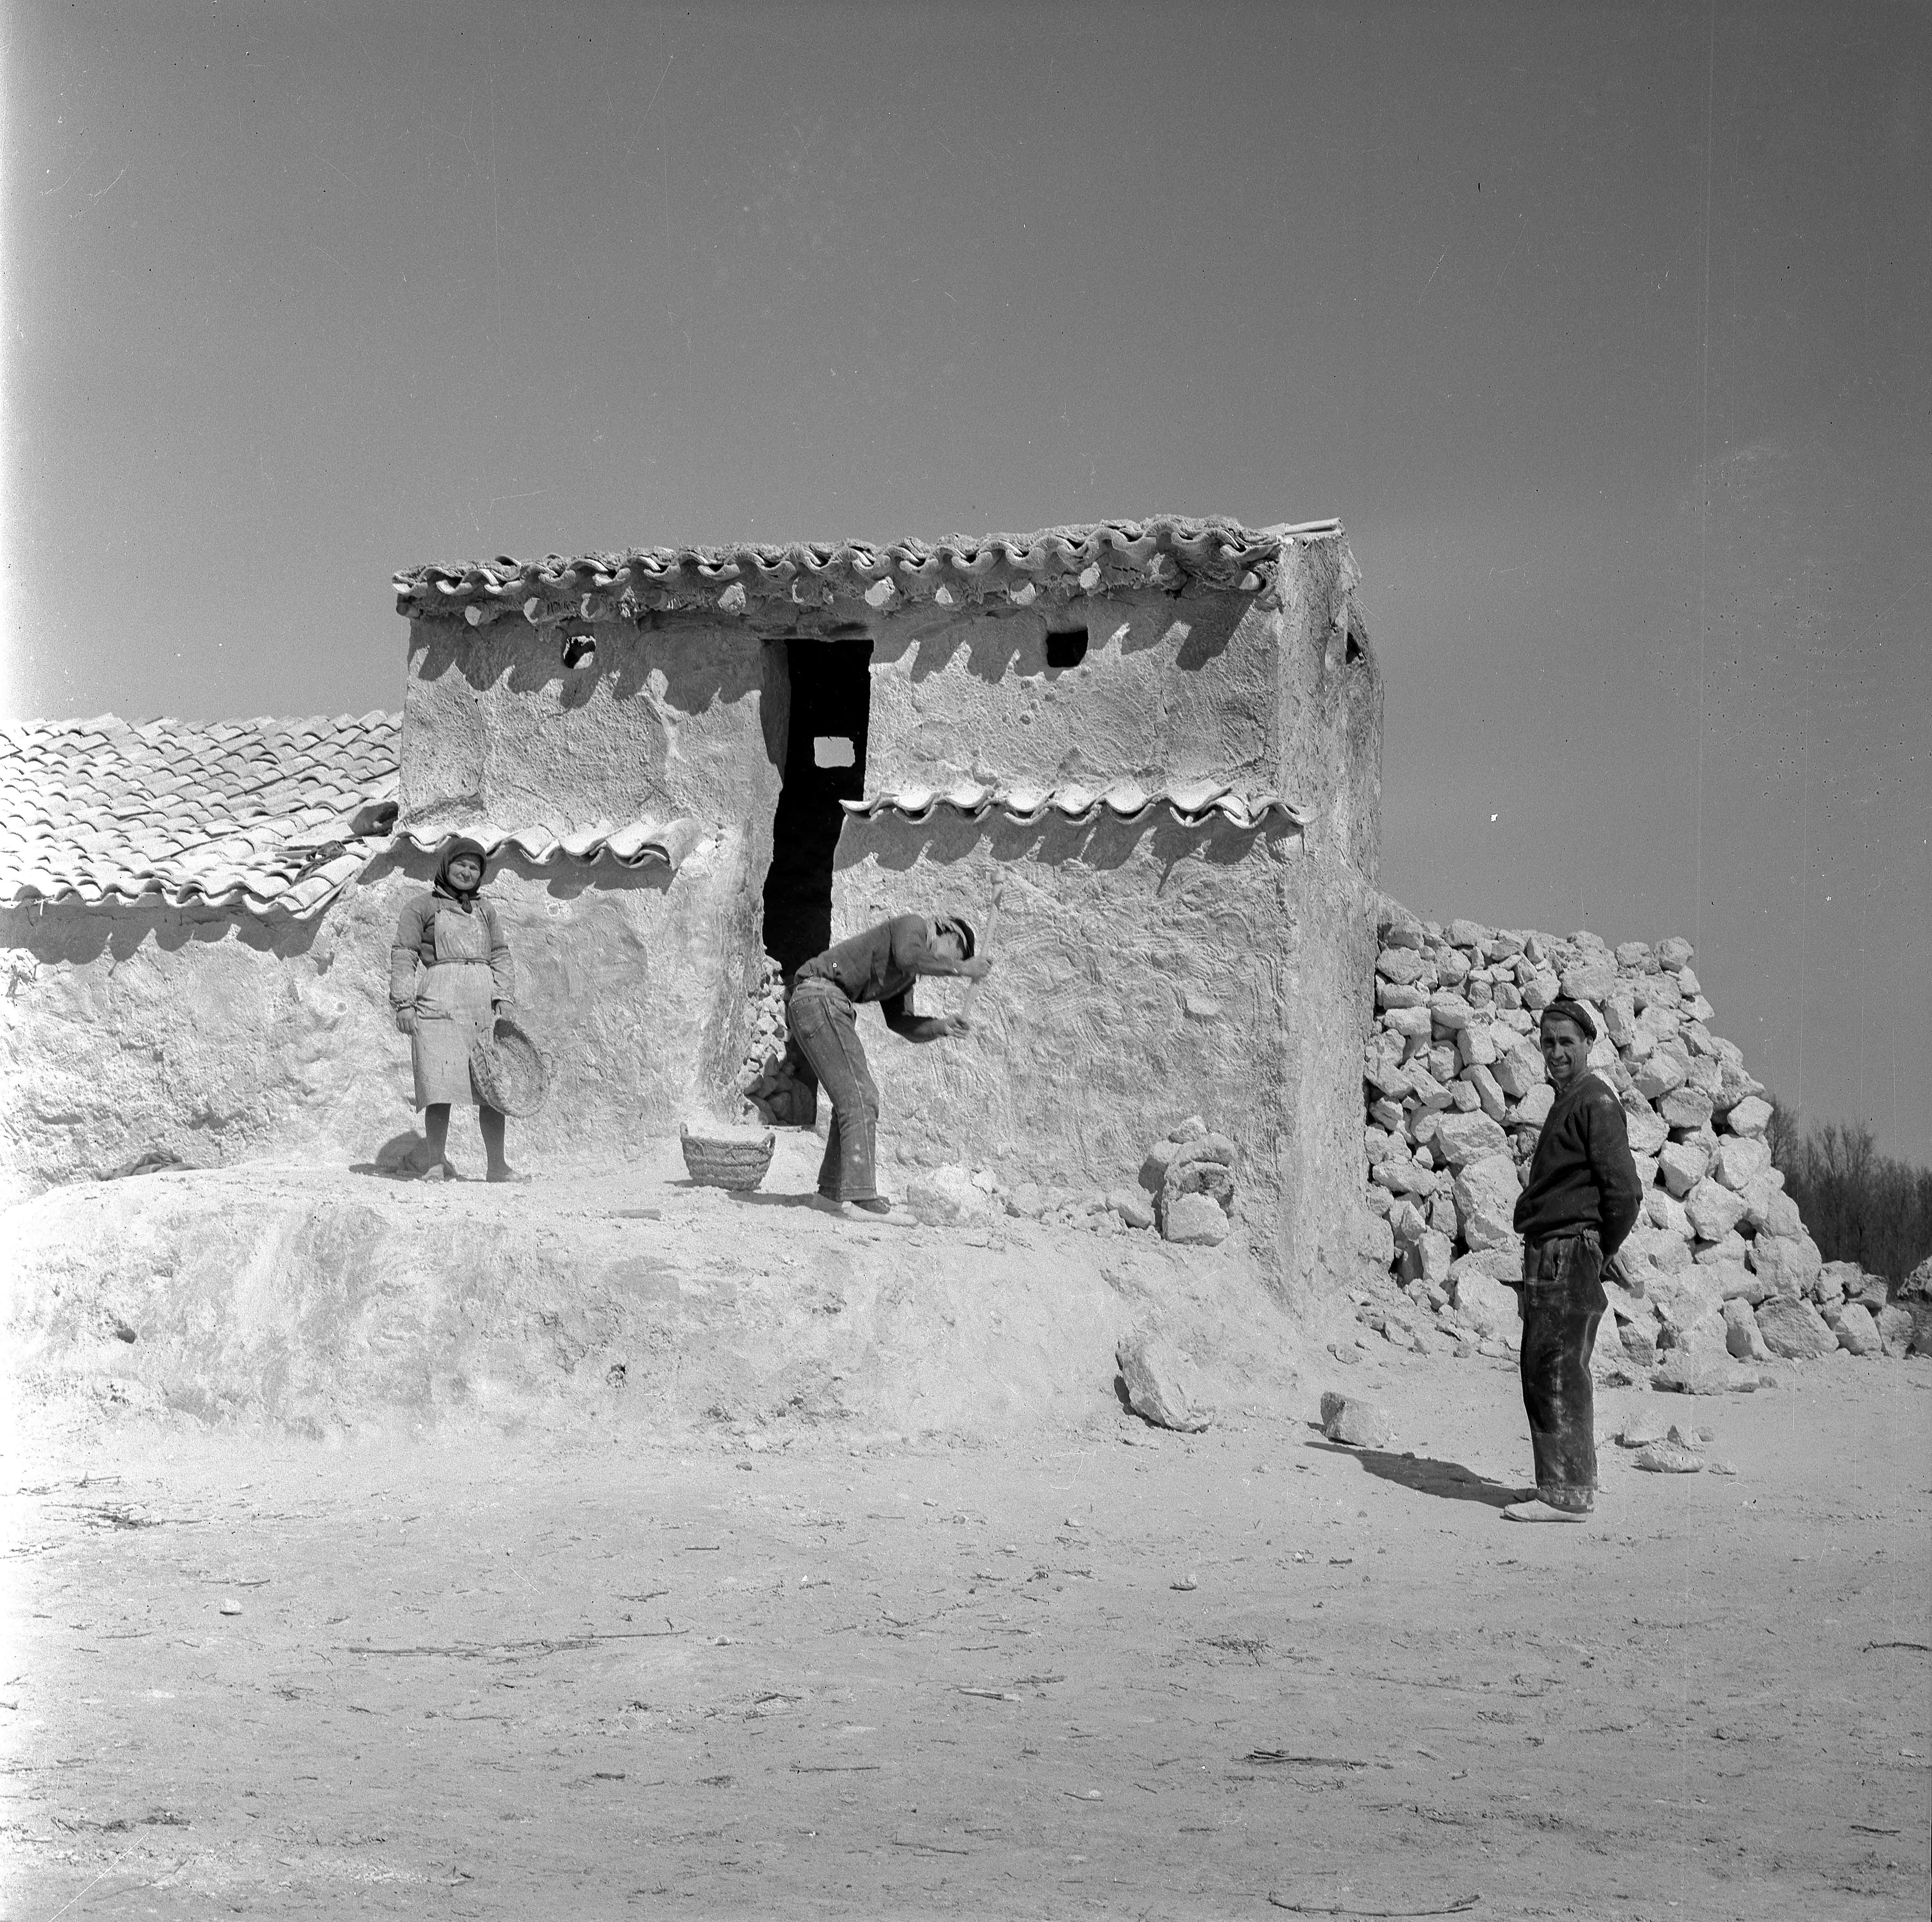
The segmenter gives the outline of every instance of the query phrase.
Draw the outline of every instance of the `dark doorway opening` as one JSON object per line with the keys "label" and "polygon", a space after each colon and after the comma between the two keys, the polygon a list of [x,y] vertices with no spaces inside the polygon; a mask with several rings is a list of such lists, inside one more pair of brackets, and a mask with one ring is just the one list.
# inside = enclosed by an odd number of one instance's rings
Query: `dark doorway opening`
{"label": "dark doorway opening", "polygon": [[1083,625],[1058,625],[1050,628],[1046,637],[1046,661],[1049,670],[1063,670],[1078,666],[1086,658],[1089,642],[1088,629]]}
{"label": "dark doorway opening", "polygon": [[844,814],[840,802],[862,796],[869,713],[871,639],[826,640],[800,638],[778,643],[786,649],[790,694],[785,769],[773,826],[773,850],[764,894],[765,943],[788,986],[798,967],[830,944],[833,865]]}

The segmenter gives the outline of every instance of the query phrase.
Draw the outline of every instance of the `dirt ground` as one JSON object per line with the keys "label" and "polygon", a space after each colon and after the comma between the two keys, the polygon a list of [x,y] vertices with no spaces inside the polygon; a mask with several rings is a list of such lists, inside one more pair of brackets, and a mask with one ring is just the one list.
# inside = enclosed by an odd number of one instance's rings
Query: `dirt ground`
{"label": "dirt ground", "polygon": [[1605,1435],[1638,1411],[1708,1420],[1738,1475],[1648,1476],[1607,1448],[1598,1519],[1586,1528],[1516,1528],[1496,1513],[1527,1462],[1510,1368],[1388,1351],[1329,1377],[1387,1402],[1400,1432],[1386,1453],[1336,1450],[1298,1411],[1226,1409],[1208,1433],[1184,1439],[1106,1414],[1007,1442],[853,1442],[848,1429],[658,1439],[594,1423],[508,1438],[479,1428],[327,1444],[135,1421],[16,1440],[7,1474],[4,1875],[8,1918],[855,1915],[1222,1918],[1300,1912],[1648,1918],[1924,1916],[1932,1742],[1932,1363],[1817,1364],[1754,1395],[1691,1402],[1628,1390],[1599,1400]]}

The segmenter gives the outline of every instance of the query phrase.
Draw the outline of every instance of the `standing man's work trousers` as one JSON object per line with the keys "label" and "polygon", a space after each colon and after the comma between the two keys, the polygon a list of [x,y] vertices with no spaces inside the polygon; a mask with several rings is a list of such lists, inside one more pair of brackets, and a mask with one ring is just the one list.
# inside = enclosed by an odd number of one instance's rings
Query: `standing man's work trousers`
{"label": "standing man's work trousers", "polygon": [[790,1034],[831,1102],[832,1114],[818,1186],[820,1194],[843,1202],[876,1199],[875,1148],[879,1099],[856,1030],[855,1006],[841,988],[827,979],[808,978],[797,982],[788,1006]]}
{"label": "standing man's work trousers", "polygon": [[1592,1510],[1597,1482],[1593,1396],[1589,1363],[1598,1327],[1608,1303],[1600,1278],[1604,1258],[1597,1231],[1584,1228],[1526,1244],[1520,1294],[1522,1317],[1520,1376],[1532,1439],[1538,1497],[1552,1507],[1582,1513]]}

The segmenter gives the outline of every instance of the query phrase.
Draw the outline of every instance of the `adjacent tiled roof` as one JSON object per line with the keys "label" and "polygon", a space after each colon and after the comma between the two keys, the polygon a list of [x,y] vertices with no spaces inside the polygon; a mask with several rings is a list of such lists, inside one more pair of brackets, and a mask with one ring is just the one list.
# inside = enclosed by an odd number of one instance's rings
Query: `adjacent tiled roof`
{"label": "adjacent tiled roof", "polygon": [[1121,780],[1100,790],[1073,783],[1050,788],[1022,783],[999,787],[964,781],[946,790],[913,787],[842,804],[849,813],[866,817],[890,813],[922,821],[941,805],[975,818],[996,809],[1021,822],[1034,822],[1055,812],[1074,823],[1096,820],[1104,811],[1122,820],[1135,820],[1165,802],[1175,820],[1192,826],[1218,814],[1241,828],[1260,826],[1270,814],[1280,814],[1298,826],[1306,824],[1304,811],[1271,794],[1246,794],[1226,786],[1204,781],[1149,790],[1132,780]]}
{"label": "adjacent tiled roof", "polygon": [[323,910],[375,856],[399,839],[430,850],[460,831],[493,854],[513,850],[536,864],[566,857],[587,863],[607,856],[628,867],[659,861],[676,869],[702,835],[701,824],[688,817],[641,819],[618,827],[605,820],[575,829],[409,825],[395,832],[400,716],[376,712],[363,716],[189,724],[164,719],[136,726],[118,718],[0,725],[0,907],[43,902],[197,904],[306,919]]}
{"label": "adjacent tiled roof", "polygon": [[519,613],[532,622],[658,610],[739,613],[754,598],[820,607],[843,599],[882,609],[916,601],[954,605],[997,598],[1027,604],[1042,593],[1059,599],[1126,586],[1180,586],[1192,580],[1216,588],[1259,593],[1273,588],[1276,562],[1291,544],[1338,538],[1340,523],[1328,520],[1252,531],[1230,520],[1161,517],[1050,529],[1032,534],[926,541],[754,544],[642,549],[525,562],[502,556],[492,562],[422,566],[394,576],[398,611],[406,615],[462,614],[473,625]]}
{"label": "adjacent tiled roof", "polygon": [[190,724],[163,719],[136,725],[115,717],[0,724],[0,906],[32,901],[209,903],[257,913],[314,913],[364,864],[367,852],[348,844],[358,831],[385,830],[394,814],[400,717],[378,712],[360,716]]}

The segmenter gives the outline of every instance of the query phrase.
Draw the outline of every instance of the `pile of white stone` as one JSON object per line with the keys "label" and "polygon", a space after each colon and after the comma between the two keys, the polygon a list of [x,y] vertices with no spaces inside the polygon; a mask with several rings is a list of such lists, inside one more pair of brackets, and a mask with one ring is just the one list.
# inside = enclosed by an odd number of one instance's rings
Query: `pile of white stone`
{"label": "pile of white stone", "polygon": [[1762,1361],[1908,1352],[1913,1336],[1910,1314],[1886,1305],[1884,1280],[1821,1258],[1764,1139],[1772,1110],[1734,1044],[1717,1036],[1684,940],[1610,946],[1588,931],[1566,937],[1420,921],[1390,905],[1380,931],[1375,1025],[1364,1054],[1372,1258],[1389,1277],[1356,1296],[1358,1317],[1400,1345],[1509,1354],[1520,1330],[1516,1297],[1505,1282],[1521,1275],[1522,1249],[1510,1217],[1544,1120],[1553,1103],[1536,1032],[1539,1012],[1560,995],[1586,1005],[1599,1024],[1590,1064],[1619,1094],[1645,1196],[1642,1213],[1622,1252],[1630,1286],[1609,1285],[1613,1340],[1598,1342],[1599,1372],[1645,1371],[1659,1387],[1740,1386]]}
{"label": "pile of white stone", "polygon": [[788,1021],[784,988],[779,964],[768,954],[761,955],[760,975],[747,994],[750,1007],[750,1033],[737,1081],[740,1093],[777,1069],[788,1047]]}

